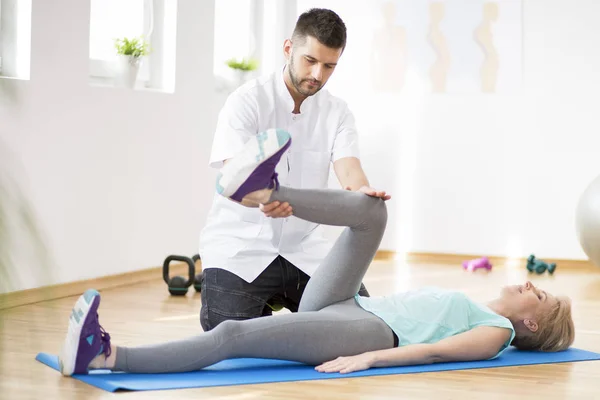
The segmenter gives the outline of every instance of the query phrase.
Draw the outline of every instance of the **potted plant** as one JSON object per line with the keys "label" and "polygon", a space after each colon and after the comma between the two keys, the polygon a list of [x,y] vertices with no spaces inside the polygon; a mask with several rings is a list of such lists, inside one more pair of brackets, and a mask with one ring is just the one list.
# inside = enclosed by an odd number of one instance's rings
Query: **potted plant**
{"label": "potted plant", "polygon": [[226,61],[226,65],[234,71],[234,75],[236,83],[238,86],[242,84],[247,80],[248,74],[258,68],[258,60],[251,58],[243,58],[240,60],[234,59],[236,58],[232,58]]}
{"label": "potted plant", "polygon": [[137,37],[130,39],[125,37],[123,38],[115,39],[115,46],[118,56],[118,72],[121,84],[126,87],[134,89],[137,78],[141,62],[143,57],[150,53],[149,44],[141,37]]}

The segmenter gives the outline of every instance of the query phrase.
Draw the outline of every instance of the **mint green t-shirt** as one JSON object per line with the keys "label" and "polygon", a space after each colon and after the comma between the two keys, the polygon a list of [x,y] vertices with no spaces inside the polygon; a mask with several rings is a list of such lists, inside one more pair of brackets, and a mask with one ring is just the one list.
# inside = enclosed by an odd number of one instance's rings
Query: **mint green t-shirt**
{"label": "mint green t-shirt", "polygon": [[388,296],[378,297],[363,297],[359,295],[355,296],[357,303],[363,308],[381,318],[398,336],[400,346],[419,343],[434,343],[451,336],[462,333],[479,326],[490,326],[506,328],[511,331],[511,337],[491,360],[497,357],[510,345],[515,335],[515,331],[510,320],[494,312],[486,306],[472,301],[464,293],[433,287],[426,287],[417,290],[413,290]]}

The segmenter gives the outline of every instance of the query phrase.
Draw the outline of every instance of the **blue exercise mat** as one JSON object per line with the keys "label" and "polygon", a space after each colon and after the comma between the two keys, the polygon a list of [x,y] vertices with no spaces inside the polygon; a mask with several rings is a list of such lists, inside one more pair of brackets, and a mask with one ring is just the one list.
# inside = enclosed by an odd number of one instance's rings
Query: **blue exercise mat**
{"label": "blue exercise mat", "polygon": [[[94,371],[87,375],[73,375],[74,378],[107,391],[128,390],[134,391],[176,389],[282,382],[316,380],[428,372],[528,365],[554,363],[600,360],[600,354],[573,348],[562,352],[550,353],[519,351],[514,348],[509,348],[498,358],[494,360],[471,362],[456,362],[414,366],[378,368],[347,374],[334,373],[330,374],[316,372],[313,367],[301,363],[277,360],[257,359],[238,359],[226,360],[200,371],[181,373],[149,374],[115,373],[108,371]],[[58,371],[58,356],[40,352],[35,359]]]}

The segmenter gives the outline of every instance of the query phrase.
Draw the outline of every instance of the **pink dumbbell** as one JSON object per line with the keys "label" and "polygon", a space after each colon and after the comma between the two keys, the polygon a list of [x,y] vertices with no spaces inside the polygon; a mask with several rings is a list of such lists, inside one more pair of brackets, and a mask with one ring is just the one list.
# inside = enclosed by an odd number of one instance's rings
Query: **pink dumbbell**
{"label": "pink dumbbell", "polygon": [[489,261],[487,257],[483,257],[481,258],[463,262],[463,268],[468,271],[472,272],[478,269],[485,269],[490,270],[492,269],[492,265]]}

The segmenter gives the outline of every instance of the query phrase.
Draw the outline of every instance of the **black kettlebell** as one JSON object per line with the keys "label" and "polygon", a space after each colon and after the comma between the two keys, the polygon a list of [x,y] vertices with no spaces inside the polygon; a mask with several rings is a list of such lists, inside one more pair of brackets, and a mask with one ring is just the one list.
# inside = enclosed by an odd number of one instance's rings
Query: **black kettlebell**
{"label": "black kettlebell", "polygon": [[[201,292],[201,287],[203,279],[203,275],[201,271],[200,273],[195,275],[194,282],[194,287],[196,291],[197,292]],[[201,259],[198,253],[192,257],[194,264]]]}
{"label": "black kettlebell", "polygon": [[[186,294],[189,287],[194,283],[195,267],[194,262],[189,257],[174,255],[170,255],[164,260],[163,267],[163,278],[168,287],[169,292],[173,295],[182,296]],[[189,277],[187,280],[181,276],[175,276],[172,278],[169,277],[169,266],[172,261],[178,261],[185,262],[188,266],[188,273]]]}

